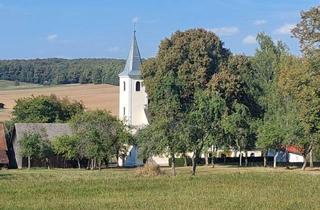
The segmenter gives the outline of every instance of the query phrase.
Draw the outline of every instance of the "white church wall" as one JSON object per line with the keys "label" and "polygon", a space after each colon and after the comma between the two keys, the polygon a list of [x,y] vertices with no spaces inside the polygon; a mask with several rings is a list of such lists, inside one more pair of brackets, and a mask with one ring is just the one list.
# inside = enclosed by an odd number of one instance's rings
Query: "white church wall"
{"label": "white church wall", "polygon": [[[145,91],[145,87],[142,84],[143,80],[136,79],[132,79],[131,85],[132,93],[132,106],[131,104],[132,110],[132,120],[131,124],[135,126],[140,126],[147,125],[148,123],[145,112],[145,107],[147,104],[147,95]],[[140,91],[138,91],[136,90],[136,86],[137,82],[140,82]]]}

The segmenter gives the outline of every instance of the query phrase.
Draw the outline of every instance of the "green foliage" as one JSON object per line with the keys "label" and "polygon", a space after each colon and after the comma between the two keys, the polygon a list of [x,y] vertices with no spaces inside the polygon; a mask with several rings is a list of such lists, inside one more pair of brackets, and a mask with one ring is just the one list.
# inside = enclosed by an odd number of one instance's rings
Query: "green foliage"
{"label": "green foliage", "polygon": [[71,102],[66,98],[62,99],[57,98],[54,94],[49,96],[33,96],[25,98],[18,99],[12,113],[13,117],[14,122],[43,123],[64,122],[69,120],[75,114],[83,112],[85,106],[80,102],[75,101]]}
{"label": "green foliage", "polygon": [[68,160],[74,160],[81,159],[83,156],[81,148],[81,143],[79,138],[75,136],[70,136],[66,135],[64,136],[60,136],[55,139],[54,140],[52,144],[53,149],[56,154],[59,155]]}
{"label": "green foliage", "polygon": [[[77,149],[77,153],[82,155],[88,159],[95,159],[99,162],[106,160],[111,160],[112,157],[117,157],[120,155],[126,156],[127,147],[125,146],[131,143],[132,138],[124,125],[107,111],[99,110],[94,111],[90,111],[81,113],[76,115],[70,120],[71,126],[75,133],[75,138],[80,140],[76,144],[81,147],[81,151]],[[66,152],[68,149],[68,145],[72,139],[67,139],[68,143],[63,145]],[[65,138],[61,140],[66,141]]]}
{"label": "green foliage", "polygon": [[301,20],[292,31],[293,35],[297,38],[299,39],[301,48],[303,52],[307,54],[311,54],[315,51],[319,52],[320,48],[320,6],[317,6],[313,7],[307,11],[302,11],[301,14]]}
{"label": "green foliage", "polygon": [[72,60],[64,59],[53,58],[49,59],[21,60],[0,60],[0,79],[5,80],[24,82],[47,85],[54,84],[84,83],[92,83],[99,84],[104,83],[118,85],[118,75],[123,68],[125,61],[120,59],[70,59]]}
{"label": "green foliage", "polygon": [[30,157],[34,158],[39,157],[41,152],[42,146],[41,147],[42,142],[42,138],[41,134],[37,133],[25,133],[21,139],[19,143],[20,144],[21,154],[24,157]]}

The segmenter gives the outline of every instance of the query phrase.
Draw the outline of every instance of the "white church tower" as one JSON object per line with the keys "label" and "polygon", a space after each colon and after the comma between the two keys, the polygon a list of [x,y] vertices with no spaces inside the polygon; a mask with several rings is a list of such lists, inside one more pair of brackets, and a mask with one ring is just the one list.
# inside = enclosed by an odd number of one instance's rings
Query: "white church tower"
{"label": "white church tower", "polygon": [[128,58],[124,69],[119,75],[120,94],[119,95],[119,116],[120,120],[124,121],[130,128],[136,130],[148,124],[147,118],[145,113],[145,109],[148,103],[147,96],[141,75],[141,70],[140,72],[141,64],[141,59],[139,50],[136,38],[135,31],[134,31],[130,50]]}
{"label": "white church tower", "polygon": [[[119,119],[123,121],[130,129],[133,134],[137,132],[137,130],[143,127],[149,123],[146,116],[145,111],[148,101],[147,96],[141,75],[140,67],[142,63],[139,50],[137,43],[135,31],[134,30],[130,51],[126,63],[124,70],[119,74]],[[119,165],[121,166],[132,167],[142,165],[142,161],[138,159],[138,150],[136,146],[130,146],[128,153],[124,160],[122,159],[119,160]]]}

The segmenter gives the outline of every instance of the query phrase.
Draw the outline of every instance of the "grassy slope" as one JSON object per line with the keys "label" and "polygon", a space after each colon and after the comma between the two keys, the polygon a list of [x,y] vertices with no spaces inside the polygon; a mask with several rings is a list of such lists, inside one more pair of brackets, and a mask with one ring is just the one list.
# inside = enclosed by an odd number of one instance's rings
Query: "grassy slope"
{"label": "grassy slope", "polygon": [[15,82],[14,81],[0,80],[0,90],[11,90],[24,89],[35,88],[42,87],[41,85],[29,83],[20,82],[20,85],[19,86],[15,86]]}
{"label": "grassy slope", "polygon": [[238,169],[210,168],[200,167],[198,177],[190,177],[189,169],[183,168],[178,170],[179,176],[171,177],[164,175],[160,177],[137,177],[133,170],[113,169],[100,171],[70,170],[26,170],[20,171],[14,170],[0,171],[0,209],[318,209],[320,201],[320,177],[318,172],[300,172],[256,168],[250,169]]}

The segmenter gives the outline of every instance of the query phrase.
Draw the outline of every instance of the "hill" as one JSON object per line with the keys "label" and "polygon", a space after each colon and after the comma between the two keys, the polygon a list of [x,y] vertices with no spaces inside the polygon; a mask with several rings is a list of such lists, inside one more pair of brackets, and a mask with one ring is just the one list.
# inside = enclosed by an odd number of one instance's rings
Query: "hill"
{"label": "hill", "polygon": [[63,85],[47,87],[42,87],[27,89],[18,89],[4,90],[0,89],[0,102],[4,103],[6,108],[0,112],[0,122],[2,121],[9,120],[11,116],[11,111],[15,104],[15,100],[19,98],[26,97],[33,95],[47,95],[54,94],[60,97],[67,97],[72,100],[82,101],[85,105],[87,109],[105,109],[110,111],[113,115],[118,116],[118,101],[119,95],[118,91],[118,86],[116,86],[105,84],[96,85],[92,84],[73,84],[71,85]]}

